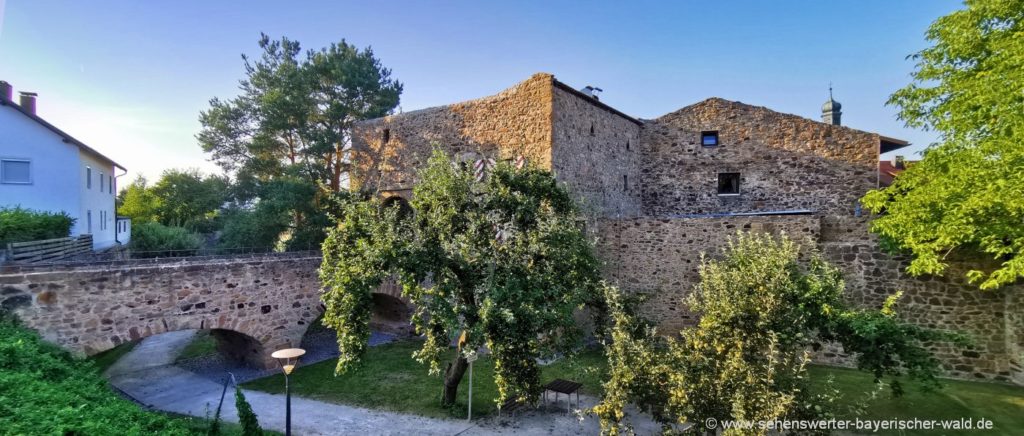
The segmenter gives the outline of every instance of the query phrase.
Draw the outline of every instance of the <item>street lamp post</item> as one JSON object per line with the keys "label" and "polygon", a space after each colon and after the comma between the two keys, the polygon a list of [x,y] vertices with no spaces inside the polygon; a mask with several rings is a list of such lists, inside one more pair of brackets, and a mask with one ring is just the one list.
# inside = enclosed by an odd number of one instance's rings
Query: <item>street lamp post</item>
{"label": "street lamp post", "polygon": [[291,436],[291,419],[290,396],[289,376],[297,365],[300,357],[305,354],[305,350],[298,348],[291,348],[274,351],[271,356],[278,360],[284,374],[286,391],[286,436]]}

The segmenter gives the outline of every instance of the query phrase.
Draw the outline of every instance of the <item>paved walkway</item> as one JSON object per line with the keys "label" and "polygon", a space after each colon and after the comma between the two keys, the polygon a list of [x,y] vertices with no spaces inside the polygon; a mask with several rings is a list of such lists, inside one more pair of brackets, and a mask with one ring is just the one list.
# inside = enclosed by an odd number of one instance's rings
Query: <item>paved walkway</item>
{"label": "paved walkway", "polygon": [[[565,413],[565,402],[539,410],[528,410],[512,418],[487,417],[470,424],[463,420],[441,419],[367,409],[300,398],[292,395],[292,431],[298,435],[358,434],[371,435],[427,435],[556,434],[599,434],[598,422],[594,417],[581,418]],[[194,336],[195,331],[181,331],[162,334],[145,339],[106,372],[111,384],[142,403],[155,409],[200,417],[211,416],[219,401],[223,387],[218,383],[173,365],[175,358]],[[284,395],[243,390],[262,427],[284,432]],[[233,388],[229,388],[223,404],[222,417],[227,421],[238,422],[237,413],[234,405]],[[658,426],[646,420],[638,430],[638,434],[657,434]],[[594,398],[581,397],[582,407],[594,405]]]}

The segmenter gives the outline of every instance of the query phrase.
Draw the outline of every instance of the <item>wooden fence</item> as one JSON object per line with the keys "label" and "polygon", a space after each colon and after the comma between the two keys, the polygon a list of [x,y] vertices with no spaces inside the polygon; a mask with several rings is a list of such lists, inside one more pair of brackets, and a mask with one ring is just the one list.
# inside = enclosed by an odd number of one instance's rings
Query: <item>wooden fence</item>
{"label": "wooden fence", "polygon": [[7,262],[20,263],[29,263],[58,260],[73,256],[92,252],[92,235],[87,234],[76,237],[71,237],[14,243],[9,243],[6,248],[5,256]]}

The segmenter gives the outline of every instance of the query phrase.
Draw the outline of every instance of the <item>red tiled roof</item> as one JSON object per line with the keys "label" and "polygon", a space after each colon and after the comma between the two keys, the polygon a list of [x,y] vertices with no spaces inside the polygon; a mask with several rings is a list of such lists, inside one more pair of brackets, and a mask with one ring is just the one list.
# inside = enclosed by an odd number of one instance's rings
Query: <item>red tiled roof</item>
{"label": "red tiled roof", "polygon": [[904,168],[902,169],[896,167],[892,161],[879,161],[878,172],[879,170],[879,187],[886,187],[891,185],[895,177],[909,166],[917,161],[904,161]]}

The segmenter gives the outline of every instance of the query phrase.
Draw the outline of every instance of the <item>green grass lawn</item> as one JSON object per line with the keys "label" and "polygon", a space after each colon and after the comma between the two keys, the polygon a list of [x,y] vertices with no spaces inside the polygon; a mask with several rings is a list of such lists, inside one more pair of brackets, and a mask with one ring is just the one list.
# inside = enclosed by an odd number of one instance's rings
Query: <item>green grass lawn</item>
{"label": "green grass lawn", "polygon": [[[419,341],[403,341],[369,348],[359,368],[341,376],[334,377],[335,359],[297,368],[291,379],[293,393],[304,397],[377,409],[411,413],[427,416],[465,418],[469,376],[468,371],[459,388],[459,402],[451,409],[441,408],[442,378],[429,375],[427,366],[419,364],[410,355],[421,346]],[[543,367],[542,382],[557,378],[573,379],[584,384],[583,393],[598,394],[600,389],[599,372],[604,360],[599,352],[593,351]],[[473,366],[473,411],[475,417],[496,411],[494,400],[497,396],[493,373],[493,362],[489,356],[482,356]],[[243,384],[244,388],[276,393],[284,392],[283,375],[275,375]],[[445,354],[444,362],[449,361],[454,350]]]}
{"label": "green grass lawn", "polygon": [[[293,393],[304,397],[371,408],[438,417],[465,417],[468,374],[458,389],[460,401],[451,411],[439,406],[442,386],[441,378],[429,376],[426,367],[414,361],[410,354],[419,348],[420,342],[404,341],[370,348],[367,352],[359,368],[339,377],[333,375],[335,361],[331,360],[298,368],[292,377]],[[907,383],[905,396],[893,399],[887,390],[883,390],[870,402],[862,419],[910,418],[931,419],[986,418],[992,420],[996,431],[988,434],[1011,434],[1024,428],[1024,388],[988,383],[946,381],[944,389],[924,394],[914,384]],[[601,380],[605,370],[604,358],[599,351],[588,351],[543,367],[542,382],[561,377],[584,383],[582,393],[597,396],[601,394]],[[858,371],[828,367],[811,367],[812,378],[819,387],[831,376],[835,387],[844,393],[840,409],[850,410],[875,390],[869,375]],[[474,364],[473,415],[479,416],[496,411],[494,400],[498,394],[493,379],[493,362],[485,355]],[[280,374],[247,383],[242,387],[274,393],[283,392],[283,380]],[[853,419],[857,416],[847,413],[841,417]]]}
{"label": "green grass lawn", "polygon": [[216,339],[212,337],[209,330],[199,330],[196,334],[192,341],[185,347],[176,359],[176,361],[182,361],[204,356],[211,355],[217,353],[217,344]]}
{"label": "green grass lawn", "polygon": [[91,356],[88,359],[92,361],[96,366],[101,374],[105,371],[122,357],[132,350],[138,343],[138,341],[129,341],[121,344],[113,348]]}
{"label": "green grass lawn", "polygon": [[[893,398],[887,387],[879,392],[873,400],[863,402],[868,406],[862,419],[884,420],[889,419],[956,419],[968,417],[976,421],[981,417],[994,421],[993,430],[984,434],[1021,434],[1024,430],[1024,388],[998,384],[946,380],[942,389],[931,392],[923,392],[916,386],[905,382],[905,394],[899,398]],[[811,368],[812,379],[820,386],[830,376],[844,397],[842,406],[850,407],[861,399],[867,398],[874,389],[871,376],[863,372],[847,369],[817,366]],[[942,431],[938,433],[949,435],[967,435],[978,431]],[[907,431],[902,434],[937,434],[935,430],[923,431]],[[843,418],[852,419],[856,417],[848,413]]]}

